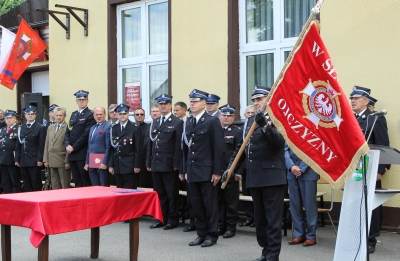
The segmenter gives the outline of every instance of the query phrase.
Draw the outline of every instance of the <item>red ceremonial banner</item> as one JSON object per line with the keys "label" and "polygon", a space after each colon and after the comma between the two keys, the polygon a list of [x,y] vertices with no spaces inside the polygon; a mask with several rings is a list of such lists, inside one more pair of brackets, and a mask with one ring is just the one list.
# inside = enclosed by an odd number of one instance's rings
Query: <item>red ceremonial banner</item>
{"label": "red ceremonial banner", "polygon": [[352,112],[349,101],[338,81],[336,72],[326,47],[320,36],[317,21],[312,21],[307,28],[304,35],[290,57],[288,63],[271,94],[267,108],[269,114],[273,122],[285,137],[289,146],[300,158],[331,183],[337,183],[340,179],[354,170],[361,156],[368,152],[368,148],[364,136]]}
{"label": "red ceremonial banner", "polygon": [[26,21],[22,19],[20,24],[15,38],[10,56],[2,72],[0,72],[0,84],[1,84],[10,89],[13,89],[18,80],[23,73],[26,69],[38,56],[44,52],[47,47],[46,43],[42,40],[36,31],[32,29]]}

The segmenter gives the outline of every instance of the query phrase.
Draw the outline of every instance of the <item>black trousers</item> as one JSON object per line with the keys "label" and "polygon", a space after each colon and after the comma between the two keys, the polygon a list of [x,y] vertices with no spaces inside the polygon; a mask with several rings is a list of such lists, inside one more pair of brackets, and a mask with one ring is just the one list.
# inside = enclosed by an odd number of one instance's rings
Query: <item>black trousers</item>
{"label": "black trousers", "polygon": [[75,184],[75,187],[81,187],[90,186],[90,179],[87,171],[84,170],[85,161],[71,161],[70,164],[72,176],[73,179]]}
{"label": "black trousers", "polygon": [[219,206],[219,231],[224,232],[227,230],[234,232],[236,231],[236,226],[238,219],[239,192],[239,183],[236,181],[230,181],[224,189],[218,188]]}
{"label": "black trousers", "polygon": [[[383,216],[383,209],[382,205],[372,211],[371,221],[369,235],[369,244],[376,245],[377,241],[376,236],[377,238],[380,234],[380,230]],[[376,189],[381,189],[382,187],[381,181],[379,179],[376,183]]]}
{"label": "black trousers", "polygon": [[12,166],[0,165],[1,185],[4,194],[5,193],[15,193],[20,191],[20,183],[18,179],[17,172],[17,168],[14,166]]}
{"label": "black trousers", "polygon": [[23,183],[23,191],[25,192],[36,191],[40,191],[42,188],[42,182],[41,178],[40,167],[21,167],[21,172]]}
{"label": "black trousers", "polygon": [[139,181],[139,174],[135,174],[131,173],[127,174],[117,174],[119,173],[115,174],[115,178],[116,186],[119,188],[135,189],[138,187]]}
{"label": "black trousers", "polygon": [[154,188],[157,192],[160,200],[162,210],[165,224],[177,225],[179,223],[178,216],[178,199],[179,195],[178,184],[178,176],[176,172],[153,172],[152,175]]}
{"label": "black trousers", "polygon": [[198,236],[203,238],[207,237],[213,240],[217,240],[218,236],[218,187],[213,186],[211,182],[194,182],[188,184],[189,194],[192,206],[193,213],[195,217],[195,224]]}
{"label": "black trousers", "polygon": [[279,257],[281,247],[282,235],[281,231],[284,202],[284,195],[286,186],[272,186],[270,187],[264,187],[250,188],[250,192],[252,196],[254,205],[254,214],[256,229],[257,241],[263,249],[261,254],[267,258]]}
{"label": "black trousers", "polygon": [[142,167],[139,176],[139,185],[140,187],[149,188],[153,188],[153,180],[152,175],[151,173],[147,171],[145,167]]}

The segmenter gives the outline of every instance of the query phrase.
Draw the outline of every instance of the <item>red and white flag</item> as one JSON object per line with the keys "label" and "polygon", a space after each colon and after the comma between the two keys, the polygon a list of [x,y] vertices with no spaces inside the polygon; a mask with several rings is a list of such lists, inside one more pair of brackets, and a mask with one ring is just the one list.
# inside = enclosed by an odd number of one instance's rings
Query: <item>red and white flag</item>
{"label": "red and white flag", "polygon": [[36,31],[32,29],[26,21],[22,19],[20,24],[10,52],[9,47],[5,48],[5,55],[7,54],[8,58],[1,69],[0,74],[0,84],[10,89],[13,89],[18,80],[23,73],[26,69],[38,56],[44,52],[47,47],[46,43],[42,40]]}
{"label": "red and white flag", "polygon": [[364,136],[352,112],[349,101],[338,81],[336,71],[333,65],[327,49],[321,38],[317,21],[312,21],[306,29],[304,36],[300,40],[299,45],[294,49],[289,61],[271,94],[267,108],[269,114],[272,120],[284,136],[289,146],[298,156],[318,173],[332,183],[338,182],[343,176],[352,172],[355,168],[361,156],[368,152],[368,148]]}
{"label": "red and white flag", "polygon": [[14,40],[15,40],[15,34],[4,27],[0,26],[1,33],[0,44],[0,72],[2,71],[7,62],[11,52]]}

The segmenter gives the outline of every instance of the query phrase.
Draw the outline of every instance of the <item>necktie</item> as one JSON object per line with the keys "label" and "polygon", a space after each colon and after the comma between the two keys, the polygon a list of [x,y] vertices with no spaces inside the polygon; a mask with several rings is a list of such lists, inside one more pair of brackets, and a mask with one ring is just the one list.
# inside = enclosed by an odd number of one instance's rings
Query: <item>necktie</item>
{"label": "necktie", "polygon": [[97,129],[100,125],[101,124],[97,123],[92,133],[91,138],[92,140]]}
{"label": "necktie", "polygon": [[57,133],[60,127],[60,124],[57,124],[56,129],[56,131]]}
{"label": "necktie", "polygon": [[28,123],[27,126],[29,128],[30,128],[32,124]]}
{"label": "necktie", "polygon": [[121,132],[123,132],[125,128],[125,126],[123,125],[121,125]]}
{"label": "necktie", "polygon": [[164,123],[165,119],[165,116],[162,116],[160,124],[160,126]]}
{"label": "necktie", "polygon": [[193,126],[196,126],[196,122],[197,124],[196,119],[194,116],[192,120]]}

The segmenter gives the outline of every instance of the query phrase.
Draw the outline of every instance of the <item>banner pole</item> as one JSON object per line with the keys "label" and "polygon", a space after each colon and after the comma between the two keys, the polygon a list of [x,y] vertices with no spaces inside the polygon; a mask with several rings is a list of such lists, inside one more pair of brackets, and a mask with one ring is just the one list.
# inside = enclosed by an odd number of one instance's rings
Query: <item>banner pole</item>
{"label": "banner pole", "polygon": [[[321,6],[324,0],[318,0],[315,6],[311,9],[311,13],[303,26],[302,30],[298,37],[298,38],[283,67],[279,75],[271,88],[270,94],[269,94],[262,107],[261,112],[265,112],[266,110],[269,99],[270,98],[274,88],[276,88],[288,66],[291,62],[293,57],[293,53],[302,42],[305,35],[309,26],[316,18],[320,11]],[[222,177],[222,183],[221,188],[224,189],[227,185],[228,182],[232,176],[247,145],[255,129],[256,129],[257,123],[254,121],[251,126],[240,147],[234,159],[227,170],[224,173]]]}

